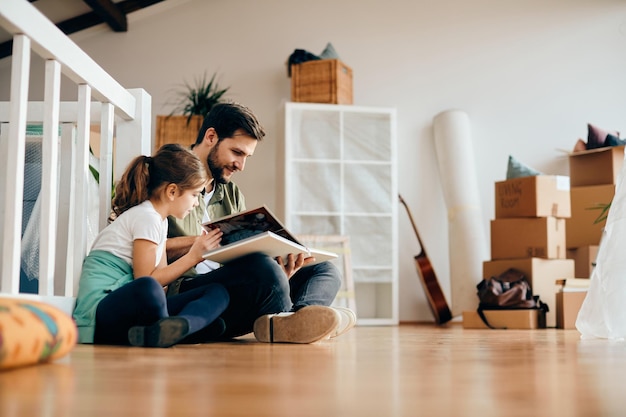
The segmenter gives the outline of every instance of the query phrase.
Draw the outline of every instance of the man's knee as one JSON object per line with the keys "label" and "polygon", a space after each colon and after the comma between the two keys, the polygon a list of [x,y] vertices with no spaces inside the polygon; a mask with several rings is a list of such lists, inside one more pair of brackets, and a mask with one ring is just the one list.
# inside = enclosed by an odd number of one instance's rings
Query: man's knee
{"label": "man's knee", "polygon": [[328,261],[324,261],[304,268],[300,271],[306,276],[318,280],[322,280],[326,282],[330,285],[338,288],[341,286],[342,278],[340,270],[332,263]]}
{"label": "man's knee", "polygon": [[245,262],[246,267],[256,275],[272,280],[279,280],[286,278],[283,270],[273,258],[261,253],[253,253],[241,259],[241,262]]}
{"label": "man's knee", "polygon": [[252,272],[251,277],[258,291],[257,294],[260,298],[275,305],[276,311],[286,311],[291,307],[289,281],[285,273],[275,260],[264,254],[256,253],[247,256],[246,260],[248,268]]}

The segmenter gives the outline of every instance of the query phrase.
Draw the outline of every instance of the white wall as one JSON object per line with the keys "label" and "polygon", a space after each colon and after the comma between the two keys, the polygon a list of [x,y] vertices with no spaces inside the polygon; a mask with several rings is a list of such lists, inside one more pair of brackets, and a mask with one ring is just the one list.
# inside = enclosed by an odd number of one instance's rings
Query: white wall
{"label": "white wall", "polygon": [[[101,26],[72,36],[79,45],[126,87],[144,87],[153,97],[154,114],[169,114],[171,89],[200,74],[218,72],[222,86],[231,86],[229,97],[253,108],[263,122],[269,135],[236,180],[246,193],[249,207],[264,203],[278,208],[276,154],[282,128],[282,103],[291,97],[285,62],[296,47],[319,54],[330,40],[344,61],[354,70],[354,104],[397,107],[398,113],[400,191],[411,207],[421,236],[444,291],[449,297],[448,228],[432,133],[432,118],[441,111],[454,108],[466,111],[471,120],[478,181],[483,205],[485,234],[489,235],[489,220],[493,218],[493,182],[504,179],[509,154],[547,174],[568,174],[567,158],[558,149],[571,150],[579,137],[586,139],[586,122],[626,132],[626,3],[622,0],[411,0],[318,0],[314,2],[297,0],[170,0],[131,15],[129,33],[114,33]],[[406,215],[400,206],[400,317],[402,321],[433,320],[415,270],[413,257],[419,250]],[[7,100],[10,58],[0,61],[0,99]],[[41,86],[32,86],[31,97],[41,98]],[[63,91],[68,100],[76,93]],[[35,71],[40,71],[41,64],[34,63]]]}

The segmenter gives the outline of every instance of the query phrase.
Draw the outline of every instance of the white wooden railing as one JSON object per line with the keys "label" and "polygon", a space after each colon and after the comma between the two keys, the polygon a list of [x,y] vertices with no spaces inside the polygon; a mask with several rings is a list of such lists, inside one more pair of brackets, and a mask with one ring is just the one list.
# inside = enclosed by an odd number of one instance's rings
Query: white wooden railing
{"label": "white wooden railing", "polygon": [[[51,22],[26,0],[0,1],[0,26],[13,35],[13,50],[11,65],[10,102],[0,104],[0,218],[0,296],[21,296],[46,300],[69,312],[73,306],[81,265],[87,250],[87,190],[89,175],[89,137],[91,124],[100,124],[99,228],[104,227],[110,209],[111,177],[118,178],[129,161],[136,155],[151,153],[151,97],[142,89],[125,89]],[[41,216],[39,259],[39,295],[20,294],[19,287],[26,123],[43,123],[42,153]],[[45,59],[44,102],[28,102],[31,51]],[[60,102],[61,74],[76,84],[79,99],[75,102]]]}

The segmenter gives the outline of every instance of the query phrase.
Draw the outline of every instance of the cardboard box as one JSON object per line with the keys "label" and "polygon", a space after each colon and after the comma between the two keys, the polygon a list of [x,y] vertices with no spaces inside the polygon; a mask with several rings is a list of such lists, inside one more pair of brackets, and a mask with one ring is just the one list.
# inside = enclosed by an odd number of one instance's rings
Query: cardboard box
{"label": "cardboard box", "polygon": [[581,187],[573,187],[570,189],[571,207],[572,213],[570,218],[566,219],[566,248],[575,248],[593,245],[599,245],[603,230],[606,220],[595,223],[602,211],[600,207],[611,202],[615,193],[615,185],[610,184],[608,185],[601,185]]}
{"label": "cardboard box", "polygon": [[[575,263],[575,278],[590,278],[593,270],[599,247],[598,245],[590,245],[577,248],[569,249],[567,251],[567,259],[573,259]],[[566,232],[567,234],[567,227]]]}
{"label": "cardboard box", "polygon": [[508,259],[487,261],[483,262],[483,277],[487,278],[489,277],[498,276],[510,268],[516,269],[522,272],[527,278],[535,295],[539,295],[540,299],[549,306],[549,310],[546,316],[546,325],[549,327],[556,327],[556,293],[562,288],[556,284],[556,279],[570,278],[574,276],[575,265],[573,259],[555,259],[528,258],[524,259]]}
{"label": "cardboard box", "polygon": [[570,153],[569,159],[570,183],[571,187],[609,184],[615,184],[622,167],[624,159],[624,146],[617,146],[613,147],[606,147],[585,151]]}
{"label": "cardboard box", "polygon": [[588,291],[561,291],[556,294],[556,327],[562,329],[576,329],[575,323],[577,318],[577,316]]}
{"label": "cardboard box", "polygon": [[539,218],[519,218],[497,219],[491,221],[491,259],[502,259],[535,257],[551,259],[566,259],[565,220],[552,217],[541,217]]}
{"label": "cardboard box", "polygon": [[[495,328],[518,329],[532,329],[545,328],[545,311],[538,309],[520,309],[516,310],[484,310],[485,317],[490,324]],[[463,319],[463,328],[468,329],[490,329],[480,317],[477,311],[465,311],[462,313]]]}
{"label": "cardboard box", "polygon": [[569,218],[571,214],[569,188],[569,177],[560,176],[539,175],[512,179],[495,183],[495,219],[522,217],[546,217],[551,216],[559,218]]}

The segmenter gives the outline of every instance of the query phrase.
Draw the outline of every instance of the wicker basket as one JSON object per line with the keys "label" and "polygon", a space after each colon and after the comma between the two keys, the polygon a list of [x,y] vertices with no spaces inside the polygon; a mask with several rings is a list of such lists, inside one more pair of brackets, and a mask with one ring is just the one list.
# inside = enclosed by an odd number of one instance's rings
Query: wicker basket
{"label": "wicker basket", "polygon": [[170,143],[178,143],[184,146],[190,146],[194,144],[203,121],[203,117],[199,115],[192,116],[191,120],[187,123],[188,116],[184,115],[180,115],[164,116],[158,115],[157,120],[155,138],[155,150],[158,150],[163,144]]}
{"label": "wicker basket", "polygon": [[332,60],[319,60],[309,61],[291,66],[291,100],[295,102],[306,102],[340,104],[353,104],[352,69],[337,59]]}

